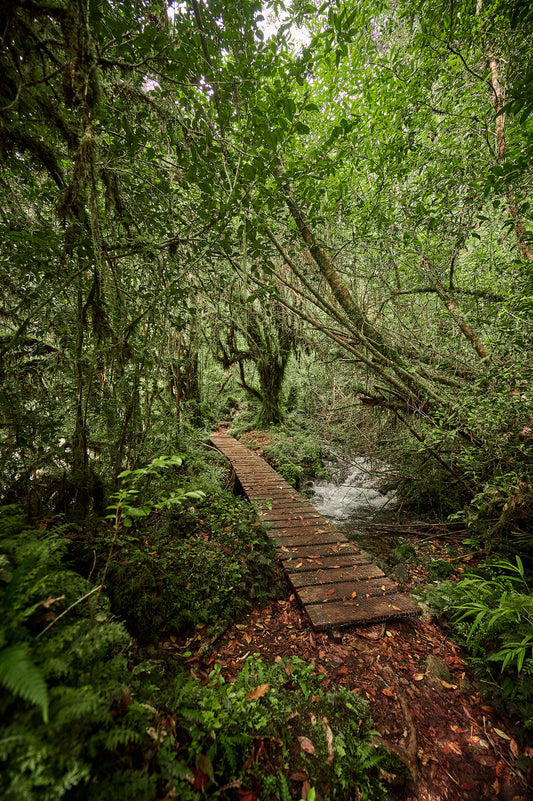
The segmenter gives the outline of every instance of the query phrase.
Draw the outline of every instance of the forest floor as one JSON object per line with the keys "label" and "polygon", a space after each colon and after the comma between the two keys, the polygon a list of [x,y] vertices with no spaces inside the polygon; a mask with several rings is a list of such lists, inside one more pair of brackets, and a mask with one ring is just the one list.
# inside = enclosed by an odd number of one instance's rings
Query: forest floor
{"label": "forest floor", "polygon": [[[190,651],[199,650],[188,661],[194,674],[207,685],[213,664],[219,664],[225,680],[231,681],[240,670],[248,655],[258,654],[269,663],[296,656],[314,664],[316,673],[322,676],[325,690],[344,686],[368,700],[375,727],[386,746],[396,753],[410,769],[413,781],[399,791],[404,801],[444,801],[490,799],[506,801],[526,801],[533,798],[533,786],[518,766],[520,756],[533,757],[533,748],[519,745],[519,736],[511,718],[484,697],[465,661],[465,652],[447,636],[446,630],[425,611],[421,618],[396,621],[365,627],[351,627],[338,632],[318,633],[311,629],[304,611],[288,588],[284,599],[256,607],[218,641],[208,656],[202,656],[202,631],[186,644]],[[446,538],[441,536],[426,537],[426,547],[432,558],[452,561],[457,578],[472,564],[473,554],[451,559]],[[422,594],[430,578],[423,563],[408,566],[409,578],[404,588]],[[306,797],[307,778],[312,784],[312,777],[302,776],[302,798]],[[165,642],[162,647],[171,650],[179,646],[174,642]],[[418,545],[422,531],[411,542]]]}
{"label": "forest floor", "polygon": [[[381,735],[385,744],[409,766],[414,781],[404,792],[405,801],[439,801],[461,799],[502,799],[506,801],[526,801],[533,797],[525,776],[516,767],[521,750],[514,735],[512,721],[482,698],[466,665],[460,648],[448,639],[443,629],[433,622],[417,619],[350,629],[329,634],[313,632],[294,595],[290,593],[287,598],[255,608],[226,634],[207,657],[193,656],[189,659],[191,670],[207,684],[213,663],[220,665],[225,679],[231,682],[249,654],[259,654],[268,663],[295,656],[315,664],[315,673],[323,676],[323,687],[330,690],[342,684],[368,700],[376,729]],[[525,756],[533,756],[533,749],[525,748]],[[202,640],[201,631],[197,636],[199,647]],[[165,648],[175,647],[173,643],[164,643]]]}

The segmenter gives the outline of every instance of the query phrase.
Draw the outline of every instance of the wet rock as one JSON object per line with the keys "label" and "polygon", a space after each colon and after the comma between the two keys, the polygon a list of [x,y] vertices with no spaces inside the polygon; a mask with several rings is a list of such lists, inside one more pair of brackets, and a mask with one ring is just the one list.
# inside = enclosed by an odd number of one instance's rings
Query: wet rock
{"label": "wet rock", "polygon": [[404,584],[410,581],[410,575],[408,570],[404,564],[398,564],[393,569],[390,574],[391,578],[396,581],[400,584]]}
{"label": "wet rock", "polygon": [[426,672],[429,679],[435,681],[440,682],[444,681],[450,684],[453,684],[453,677],[445,662],[437,656],[430,654],[427,659],[427,670]]}

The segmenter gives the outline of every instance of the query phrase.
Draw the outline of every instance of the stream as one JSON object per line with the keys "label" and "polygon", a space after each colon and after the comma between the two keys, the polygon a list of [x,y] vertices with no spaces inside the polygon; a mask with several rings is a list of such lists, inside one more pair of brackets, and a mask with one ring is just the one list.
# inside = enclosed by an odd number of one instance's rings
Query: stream
{"label": "stream", "polygon": [[387,491],[386,485],[391,481],[391,469],[385,464],[362,457],[352,462],[339,457],[334,461],[326,462],[324,466],[331,474],[331,479],[311,481],[308,487],[311,502],[318,511],[334,523],[348,537],[356,541],[359,546],[384,560],[388,559],[390,552],[398,543],[397,538],[376,529],[380,522],[395,522],[395,512],[398,507],[398,501],[393,491]]}

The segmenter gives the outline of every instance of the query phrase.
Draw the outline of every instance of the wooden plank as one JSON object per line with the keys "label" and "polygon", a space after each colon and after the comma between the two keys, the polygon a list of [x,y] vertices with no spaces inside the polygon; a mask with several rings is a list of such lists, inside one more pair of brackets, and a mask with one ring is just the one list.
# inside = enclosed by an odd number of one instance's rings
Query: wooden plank
{"label": "wooden plank", "polygon": [[325,556],[345,555],[350,554],[358,555],[360,552],[350,541],[338,542],[329,543],[319,542],[316,544],[306,545],[299,543],[295,546],[281,545],[281,555],[284,560],[291,558],[321,558]]}
{"label": "wooden plank", "polygon": [[335,536],[335,542],[340,536],[340,541],[347,540],[335,527],[328,523],[324,524],[320,521],[318,524],[314,521],[301,521],[299,526],[297,525],[293,525],[285,527],[283,525],[279,525],[276,527],[277,535],[281,537],[288,536],[296,536],[300,533],[305,533],[326,536]]}
{"label": "wooden plank", "polygon": [[386,577],[385,578],[371,579],[365,581],[353,582],[341,582],[329,585],[325,589],[323,585],[316,585],[308,587],[303,587],[298,590],[298,594],[303,604],[306,606],[318,603],[328,603],[338,600],[352,600],[355,598],[365,598],[373,596],[381,596],[395,594],[399,591],[396,584]]}
{"label": "wooden plank", "polygon": [[296,499],[277,496],[271,496],[263,498],[254,497],[252,501],[254,507],[258,509],[261,513],[271,511],[281,512],[287,514],[301,513],[302,510],[313,512],[316,516],[317,510],[308,503],[301,502]]}
{"label": "wooden plank", "polygon": [[306,586],[311,586],[320,584],[324,585],[346,581],[356,581],[373,578],[379,578],[384,577],[384,573],[372,563],[351,566],[349,567],[334,568],[309,571],[297,572],[287,568],[287,572],[291,583],[295,589]]}
{"label": "wooden plank", "polygon": [[316,509],[306,500],[300,496],[296,496],[283,491],[278,491],[273,495],[263,495],[265,496],[254,495],[254,505],[274,508],[286,511],[292,508],[299,508],[303,507],[311,509],[316,513]]}
{"label": "wooden plank", "polygon": [[288,520],[287,519],[269,520],[265,518],[261,515],[262,520],[266,523],[269,523],[273,529],[288,530],[292,528],[306,527],[324,528],[321,521],[317,520],[317,518],[308,518],[301,516],[297,518]]}
{"label": "wooden plank", "polygon": [[306,609],[313,627],[318,630],[345,625],[359,625],[418,615],[421,610],[412,600],[398,594],[385,598],[368,598],[360,601],[346,602],[338,601],[330,603],[309,605]]}
{"label": "wooden plank", "polygon": [[282,554],[282,560],[284,563],[284,568],[289,572],[296,573],[326,569],[335,569],[343,567],[353,567],[370,563],[368,558],[359,554],[339,554],[317,557],[302,557],[296,554],[288,556]]}
{"label": "wooden plank", "polygon": [[292,547],[297,546],[319,545],[340,543],[343,544],[344,540],[339,540],[339,534],[332,529],[325,532],[317,533],[309,528],[291,529],[294,533],[291,535],[280,534],[280,529],[273,529],[269,531],[269,535],[278,542],[280,546]]}
{"label": "wooden plank", "polygon": [[319,513],[305,509],[298,509],[294,510],[294,513],[289,514],[281,510],[272,510],[266,509],[261,512],[261,518],[269,522],[274,522],[279,520],[288,522],[297,521],[304,519],[317,521],[323,519]]}

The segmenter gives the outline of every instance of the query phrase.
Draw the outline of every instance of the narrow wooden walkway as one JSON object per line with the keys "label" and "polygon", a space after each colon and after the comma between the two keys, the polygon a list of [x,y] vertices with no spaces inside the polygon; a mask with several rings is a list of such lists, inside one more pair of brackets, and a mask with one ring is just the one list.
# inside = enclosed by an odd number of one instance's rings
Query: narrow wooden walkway
{"label": "narrow wooden walkway", "polygon": [[421,610],[409,597],[398,592],[397,586],[350,541],[272,468],[262,459],[239,442],[223,433],[216,433],[211,436],[211,443],[227,457],[244,492],[264,522],[270,524],[268,534],[277,544],[288,579],[306,611],[315,630],[352,625],[367,624],[390,619],[417,616]]}

